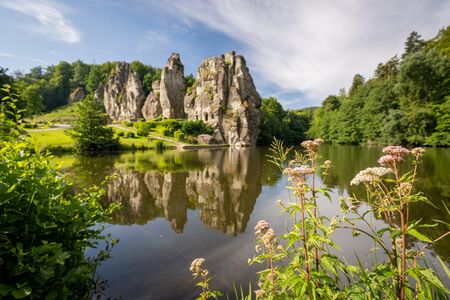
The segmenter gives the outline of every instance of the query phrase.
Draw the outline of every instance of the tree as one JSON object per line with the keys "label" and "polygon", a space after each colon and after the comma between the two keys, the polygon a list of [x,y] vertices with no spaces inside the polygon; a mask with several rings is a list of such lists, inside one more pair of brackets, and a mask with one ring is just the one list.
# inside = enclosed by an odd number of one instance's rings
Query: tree
{"label": "tree", "polygon": [[85,88],[86,84],[86,82],[90,69],[89,65],[85,63],[78,59],[78,60],[73,63],[72,62],[72,66],[73,74],[71,80],[71,88],[73,89],[78,87],[82,87]]}
{"label": "tree", "polygon": [[96,65],[91,65],[90,70],[86,80],[86,89],[89,93],[93,93],[97,89],[99,85],[102,81],[103,77],[102,71],[100,66]]}
{"label": "tree", "polygon": [[86,99],[80,102],[77,108],[78,118],[75,122],[73,128],[69,133],[76,140],[76,147],[79,152],[86,152],[114,150],[119,148],[118,139],[114,137],[114,132],[112,128],[107,126],[110,120],[109,116],[105,113],[103,105],[95,101],[92,96],[88,96]]}
{"label": "tree", "polygon": [[[0,67],[0,88],[4,86],[5,85],[12,85],[14,81],[14,80],[11,76],[7,74],[8,69],[6,68]],[[0,102],[3,97],[7,96],[7,93],[5,91],[1,90],[0,91]]]}
{"label": "tree", "polygon": [[71,88],[72,68],[71,64],[62,60],[58,65],[56,65],[52,71],[51,76],[49,83],[53,91],[55,98],[51,99],[50,105],[49,109],[57,107],[63,105],[67,103],[67,99],[70,93]]}
{"label": "tree", "polygon": [[422,37],[415,31],[411,32],[407,39],[405,43],[404,53],[402,54],[402,58],[404,58],[413,53],[415,53],[423,49],[426,44],[424,40],[420,38]]}
{"label": "tree", "polygon": [[365,81],[364,77],[362,75],[358,74],[356,74],[353,79],[353,81],[351,86],[349,90],[349,97],[353,96],[359,88],[360,86],[364,85]]}

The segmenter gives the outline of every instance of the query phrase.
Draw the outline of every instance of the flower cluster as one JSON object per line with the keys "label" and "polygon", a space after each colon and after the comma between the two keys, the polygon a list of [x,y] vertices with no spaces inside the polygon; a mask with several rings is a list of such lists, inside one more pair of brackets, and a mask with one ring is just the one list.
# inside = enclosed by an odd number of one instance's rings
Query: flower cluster
{"label": "flower cluster", "polygon": [[309,151],[316,153],[318,151],[320,144],[322,144],[324,142],[323,139],[317,138],[319,139],[303,141],[300,145]]}
{"label": "flower cluster", "polygon": [[327,160],[323,163],[325,168],[330,168],[331,166],[331,161],[329,160]]}
{"label": "flower cluster", "polygon": [[421,147],[416,147],[411,150],[411,154],[415,156],[416,158],[417,159],[421,157],[425,153],[425,149]]}
{"label": "flower cluster", "polygon": [[305,178],[306,176],[314,173],[314,171],[311,167],[305,166],[297,166],[299,167],[287,168],[284,171],[289,177],[291,179]]}
{"label": "flower cluster", "polygon": [[368,168],[359,172],[351,181],[350,184],[353,185],[358,185],[363,182],[373,183],[374,182],[379,180],[379,178],[387,174],[392,173],[392,170],[388,168],[380,167],[374,167],[372,168]]}
{"label": "flower cluster", "polygon": [[396,163],[402,162],[404,159],[410,152],[409,150],[403,147],[399,146],[388,146],[384,148],[383,149],[383,153],[387,154],[383,156],[378,160],[379,164],[383,166],[390,166]]}
{"label": "flower cluster", "polygon": [[[271,250],[275,250],[278,245],[278,243],[274,230],[273,230],[268,222],[264,220],[260,220],[255,227],[255,234],[260,237],[262,243],[266,249]],[[255,247],[256,252],[258,252],[262,249],[259,247]]]}
{"label": "flower cluster", "polygon": [[197,258],[193,260],[191,264],[190,269],[191,272],[195,279],[197,276],[206,277],[209,273],[210,272],[206,269],[202,269],[202,264],[204,263],[205,259],[203,258]]}

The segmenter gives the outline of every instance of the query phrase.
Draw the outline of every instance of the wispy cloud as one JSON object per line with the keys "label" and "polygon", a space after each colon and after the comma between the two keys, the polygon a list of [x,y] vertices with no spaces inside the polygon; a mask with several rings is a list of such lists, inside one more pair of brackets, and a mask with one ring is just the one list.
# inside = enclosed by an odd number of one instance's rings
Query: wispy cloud
{"label": "wispy cloud", "polygon": [[31,31],[37,32],[51,37],[54,39],[70,43],[76,43],[80,41],[81,37],[79,32],[64,15],[66,8],[60,4],[56,2],[48,0],[16,0],[12,1],[8,0],[0,0],[0,6],[14,10],[34,18],[39,22],[39,27],[34,24],[26,27]]}
{"label": "wispy cloud", "polygon": [[360,73],[369,78],[378,63],[384,61],[403,50],[403,43],[409,33],[414,29],[428,39],[449,22],[450,12],[448,2],[442,1],[402,0],[383,0],[379,1],[361,0],[326,1],[288,0],[284,1],[274,0],[249,1],[233,0],[212,1],[194,0],[185,0],[161,2],[157,0],[141,0],[154,7],[157,6],[189,24],[196,22],[225,34],[243,44],[249,63],[262,79],[287,91],[299,91],[309,99],[314,99],[317,103],[327,95],[338,92],[339,88],[349,86],[354,74]]}
{"label": "wispy cloud", "polygon": [[22,56],[14,55],[16,54],[4,53],[0,52],[0,57],[3,57],[16,59],[29,61],[42,64],[49,64],[49,62],[47,61],[35,58],[26,57]]}
{"label": "wispy cloud", "polygon": [[150,30],[146,31],[142,39],[138,42],[137,51],[140,52],[147,50],[151,48],[164,46],[169,44],[170,40],[168,37],[160,32],[153,30]]}

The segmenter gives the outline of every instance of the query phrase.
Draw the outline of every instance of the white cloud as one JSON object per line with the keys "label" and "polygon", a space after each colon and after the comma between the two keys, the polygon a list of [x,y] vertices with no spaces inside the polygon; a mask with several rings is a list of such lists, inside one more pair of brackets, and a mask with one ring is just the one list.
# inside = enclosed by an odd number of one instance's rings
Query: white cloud
{"label": "white cloud", "polygon": [[139,53],[140,52],[141,52],[151,48],[158,47],[165,45],[168,45],[170,41],[168,37],[160,32],[153,30],[150,30],[146,31],[143,37],[138,43],[137,49]]}
{"label": "white cloud", "polygon": [[35,58],[26,57],[22,56],[14,55],[16,54],[4,53],[0,52],[0,57],[4,57],[16,59],[29,61],[42,64],[49,64],[49,62],[47,61]]}
{"label": "white cloud", "polygon": [[52,37],[54,39],[70,43],[77,43],[81,39],[79,31],[64,17],[65,7],[64,7],[56,2],[48,0],[16,0],[12,1],[8,0],[0,0],[0,6],[11,9],[35,18],[39,23],[39,25],[33,24],[27,25],[27,29]]}
{"label": "white cloud", "polygon": [[170,1],[146,0],[147,3],[165,10],[187,23],[198,22],[233,38],[243,44],[247,60],[259,77],[270,83],[278,85],[283,91],[299,91],[318,103],[329,94],[336,94],[341,87],[349,87],[354,74],[360,73],[367,77],[371,76],[377,64],[388,59],[395,54],[401,54],[404,42],[411,31],[416,30],[426,38],[430,38],[441,28],[448,25],[450,18],[450,7],[448,2],[416,0],[384,0],[376,1],[368,0],[318,1],[296,0],[260,0],[256,1],[226,0],[217,1],[189,0]]}

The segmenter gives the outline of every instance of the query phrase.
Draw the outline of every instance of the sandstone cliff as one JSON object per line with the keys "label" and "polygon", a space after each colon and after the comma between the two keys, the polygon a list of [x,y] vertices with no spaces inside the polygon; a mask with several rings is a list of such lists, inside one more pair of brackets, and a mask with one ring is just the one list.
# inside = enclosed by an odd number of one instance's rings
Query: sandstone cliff
{"label": "sandstone cliff", "polygon": [[142,113],[143,117],[147,120],[155,119],[156,118],[162,114],[162,109],[160,99],[160,82],[159,80],[152,82],[152,90],[147,97],[147,98],[142,109]]}
{"label": "sandstone cliff", "polygon": [[212,127],[214,131],[212,136],[201,136],[201,142],[227,144],[235,146],[247,146],[255,144],[259,129],[261,99],[256,89],[243,57],[232,52],[223,55],[205,59],[198,69],[197,79],[191,87],[187,88],[184,70],[179,54],[173,53],[169,58],[166,65],[162,70],[161,80],[152,82],[152,90],[145,100],[140,78],[130,69],[130,65],[126,63],[119,63],[113,75],[111,75],[106,85],[101,84],[95,92],[95,99],[104,102],[106,111],[113,120],[136,120],[143,117],[147,120],[155,119],[161,115],[165,118],[171,118],[195,120],[201,120]]}
{"label": "sandstone cliff", "polygon": [[160,89],[160,102],[162,109],[163,118],[176,118],[180,119],[185,117],[184,106],[184,97],[186,89],[186,81],[184,75],[184,67],[180,59],[179,54],[173,53],[169,58],[166,66],[162,69]]}
{"label": "sandstone cliff", "polygon": [[218,143],[226,143],[231,145],[246,146],[255,144],[259,129],[261,99],[256,89],[243,57],[232,52],[221,56],[209,58],[203,61],[198,70],[198,74],[196,82],[189,92],[186,94],[184,102],[187,118],[193,120],[202,120],[214,129],[213,139]]}
{"label": "sandstone cliff", "polygon": [[[112,120],[136,120],[142,117],[142,113],[141,111],[145,100],[141,82],[137,74],[132,71],[128,63],[120,62],[117,66],[114,74],[109,77],[108,82],[104,87],[103,94],[103,100],[106,111]],[[101,98],[98,95],[97,98]]]}

